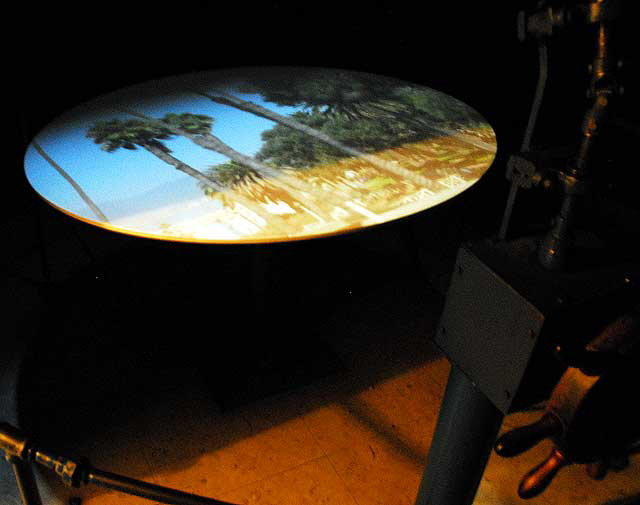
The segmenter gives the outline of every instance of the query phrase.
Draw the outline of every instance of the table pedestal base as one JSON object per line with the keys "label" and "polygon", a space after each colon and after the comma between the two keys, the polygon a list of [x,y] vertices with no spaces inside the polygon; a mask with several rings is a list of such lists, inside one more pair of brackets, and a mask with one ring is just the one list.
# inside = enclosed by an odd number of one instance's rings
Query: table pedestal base
{"label": "table pedestal base", "polygon": [[452,366],[422,481],[414,505],[471,505],[473,501],[504,416],[472,383],[456,366]]}

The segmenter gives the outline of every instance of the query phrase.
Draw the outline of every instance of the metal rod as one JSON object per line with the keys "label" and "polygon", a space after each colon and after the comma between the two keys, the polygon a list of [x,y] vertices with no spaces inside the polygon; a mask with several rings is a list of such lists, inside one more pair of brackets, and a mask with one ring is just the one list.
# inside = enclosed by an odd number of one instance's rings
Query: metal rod
{"label": "metal rod", "polygon": [[535,93],[530,112],[526,129],[521,147],[521,152],[529,152],[531,145],[531,141],[537,121],[538,113],[542,103],[548,75],[548,57],[547,48],[544,43],[540,43],[538,47],[539,65],[539,74]]}
{"label": "metal rod", "polygon": [[199,496],[156,485],[147,483],[112,473],[90,468],[85,475],[84,482],[88,484],[92,484],[163,503],[177,505],[232,505],[232,504],[214,499]]}
{"label": "metal rod", "polygon": [[592,105],[584,114],[582,129],[582,140],[572,165],[566,168],[564,172],[565,194],[560,212],[557,217],[554,225],[541,242],[538,252],[538,259],[540,264],[548,270],[558,270],[566,267],[568,251],[570,244],[571,236],[570,232],[578,210],[577,201],[590,191],[590,178],[592,170],[589,164],[594,144],[595,138],[599,134],[600,125],[607,116],[611,96],[617,91],[613,74],[613,56],[610,50],[610,27],[608,22],[601,22],[598,27],[597,46],[597,53],[592,64],[592,77],[590,92],[594,97]]}
{"label": "metal rod", "polygon": [[518,189],[519,183],[515,177],[514,178],[511,183],[510,189],[506,205],[501,224],[498,236],[498,240],[502,241],[506,240],[507,233]]}
{"label": "metal rod", "polygon": [[414,505],[471,505],[473,501],[504,416],[482,392],[478,390],[462,371],[456,365],[452,366],[423,477]]}
{"label": "metal rod", "polygon": [[[539,74],[535,93],[530,112],[526,129],[521,147],[521,152],[529,152],[531,145],[531,141],[536,124],[539,111],[542,103],[548,75],[548,61],[547,48],[544,43],[540,43],[538,47],[539,65]],[[498,235],[498,239],[502,241],[506,240],[509,225],[515,201],[519,186],[519,181],[514,175],[510,189],[506,205]]]}
{"label": "metal rod", "polygon": [[234,505],[230,503],[148,483],[120,475],[99,470],[92,467],[87,463],[67,458],[33,446],[21,431],[5,423],[0,423],[0,448],[5,454],[6,460],[12,464],[20,494],[24,505],[42,505],[34,475],[29,463],[33,461],[55,472],[67,486],[76,488],[86,484],[94,484],[158,502],[174,505]]}

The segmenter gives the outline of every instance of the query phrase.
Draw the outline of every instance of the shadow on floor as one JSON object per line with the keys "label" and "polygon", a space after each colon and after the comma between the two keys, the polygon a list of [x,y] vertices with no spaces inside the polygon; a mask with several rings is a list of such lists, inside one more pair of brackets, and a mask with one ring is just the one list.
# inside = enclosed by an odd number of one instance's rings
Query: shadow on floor
{"label": "shadow on floor", "polygon": [[640,493],[637,493],[631,496],[608,501],[601,504],[602,505],[640,505]]}
{"label": "shadow on floor", "polygon": [[[194,458],[286,421],[329,402],[344,402],[360,421],[416,461],[424,455],[384,427],[365,406],[354,403],[352,395],[441,355],[427,341],[441,311],[442,297],[416,276],[409,259],[364,248],[337,249],[335,242],[309,256],[303,248],[279,250],[277,257],[264,249],[232,249],[204,256],[202,250],[161,251],[145,248],[118,258],[95,276],[95,269],[59,286],[51,300],[46,329],[24,364],[20,387],[21,427],[64,454],[86,456],[96,467],[140,477],[148,473],[149,462],[135,453],[146,440],[174,442],[189,439],[195,442],[179,449],[180,454],[167,457],[160,452],[152,463],[156,471],[189,467]],[[238,411],[256,401],[269,410],[270,399],[307,389],[306,402],[287,401],[259,423],[259,428],[236,422]],[[255,285],[255,252],[268,255],[266,277]]]}

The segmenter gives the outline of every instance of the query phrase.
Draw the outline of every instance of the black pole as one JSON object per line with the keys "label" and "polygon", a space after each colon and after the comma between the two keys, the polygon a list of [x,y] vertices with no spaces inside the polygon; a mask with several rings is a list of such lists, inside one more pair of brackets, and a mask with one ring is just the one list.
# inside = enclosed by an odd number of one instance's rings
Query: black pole
{"label": "black pole", "polygon": [[473,501],[504,416],[483,393],[479,391],[457,366],[452,365],[445,393],[422,480],[414,505],[471,505]]}

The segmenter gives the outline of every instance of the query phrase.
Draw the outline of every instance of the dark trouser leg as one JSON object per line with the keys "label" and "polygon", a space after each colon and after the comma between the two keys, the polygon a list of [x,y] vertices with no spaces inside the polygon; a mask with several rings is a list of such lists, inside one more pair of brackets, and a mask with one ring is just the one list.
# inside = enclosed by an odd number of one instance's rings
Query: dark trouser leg
{"label": "dark trouser leg", "polygon": [[504,416],[471,382],[456,366],[452,365],[445,393],[422,480],[415,505],[468,505],[472,504],[494,443]]}

